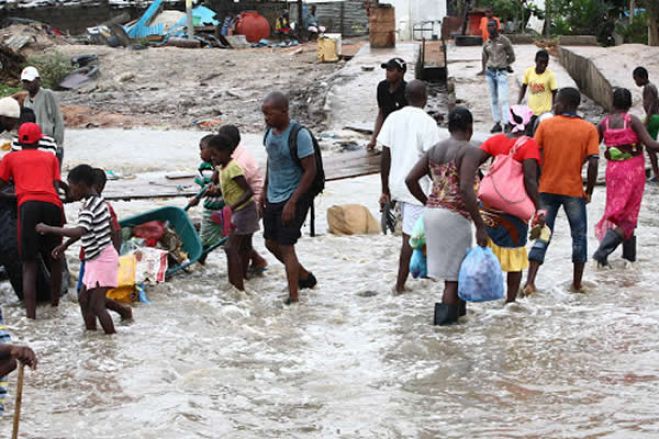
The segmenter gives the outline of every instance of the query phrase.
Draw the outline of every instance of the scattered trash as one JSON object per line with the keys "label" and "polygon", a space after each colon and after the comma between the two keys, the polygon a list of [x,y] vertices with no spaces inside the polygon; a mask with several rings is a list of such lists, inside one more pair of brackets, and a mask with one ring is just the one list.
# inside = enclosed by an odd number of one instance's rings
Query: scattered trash
{"label": "scattered trash", "polygon": [[193,120],[192,125],[196,126],[203,129],[215,129],[223,124],[223,119],[218,117],[214,117],[210,118],[206,118]]}
{"label": "scattered trash", "polygon": [[165,46],[170,46],[184,48],[201,48],[201,42],[196,39],[191,40],[189,39],[174,37],[172,37],[166,40]]}
{"label": "scattered trash", "polygon": [[83,85],[95,79],[100,74],[100,67],[97,65],[89,65],[84,67],[80,68],[69,74],[58,84],[58,88],[68,90],[74,90],[79,88]]}
{"label": "scattered trash", "polygon": [[249,43],[244,35],[233,35],[231,36],[227,36],[225,37],[228,42],[232,48],[237,49],[242,49],[250,47],[250,43]]}
{"label": "scattered trash", "polygon": [[120,82],[125,82],[133,80],[135,78],[135,74],[131,72],[125,72],[115,77],[115,81]]}

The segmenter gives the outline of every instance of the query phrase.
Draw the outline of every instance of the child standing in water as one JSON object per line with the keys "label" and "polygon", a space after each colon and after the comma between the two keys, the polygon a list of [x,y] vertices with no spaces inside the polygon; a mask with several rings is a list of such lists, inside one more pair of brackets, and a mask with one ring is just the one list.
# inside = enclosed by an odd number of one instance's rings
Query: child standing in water
{"label": "child standing in water", "polygon": [[[121,227],[116,214],[110,203],[106,202],[109,210],[112,233],[112,243],[117,252],[120,253],[122,244]],[[121,316],[122,321],[127,321],[132,320],[132,310],[129,306],[125,306],[111,299],[106,298],[106,305],[108,309],[117,313]],[[100,168],[94,168],[94,188],[99,196],[101,197],[107,182],[107,176],[104,170]],[[83,283],[85,268],[85,254],[84,247],[81,246],[79,254],[80,264],[80,271],[77,288],[77,292],[80,298],[81,293],[85,288]],[[62,257],[65,252],[71,245],[79,240],[79,238],[71,238],[58,247],[53,252],[53,258],[58,259]]]}
{"label": "child standing in water", "polygon": [[95,187],[94,170],[88,165],[79,165],[70,171],[68,175],[69,193],[71,201],[82,201],[83,205],[80,211],[77,226],[66,228],[49,226],[43,223],[37,224],[36,231],[42,234],[50,234],[74,238],[80,238],[85,254],[85,271],[83,279],[84,288],[80,296],[80,305],[87,330],[96,330],[96,318],[98,318],[106,334],[116,333],[113,322],[106,308],[106,293],[109,289],[117,287],[119,260],[118,254],[112,242],[112,231],[110,211],[107,202],[97,192]]}
{"label": "child standing in water", "polygon": [[[215,246],[224,238],[221,224],[215,221],[214,212],[221,211],[224,206],[224,202],[218,187],[218,175],[211,161],[210,148],[208,148],[208,141],[215,136],[210,134],[203,137],[199,142],[200,156],[201,162],[198,168],[198,174],[195,178],[195,182],[200,186],[200,190],[205,190],[202,196],[196,196],[188,202],[188,208],[199,204],[201,198],[204,198],[200,235],[203,247],[207,248]],[[198,261],[204,265],[206,256],[204,256]]]}
{"label": "child standing in water", "polygon": [[232,213],[231,217],[232,229],[227,243],[224,248],[227,256],[229,282],[239,290],[244,290],[244,280],[247,276],[247,271],[253,251],[252,244],[252,234],[259,230],[257,209],[253,199],[253,192],[246,179],[243,170],[232,157],[234,146],[232,140],[226,136],[220,134],[209,140],[208,145],[211,150],[211,157],[214,165],[218,167],[220,185],[224,199],[225,207],[230,209]]}

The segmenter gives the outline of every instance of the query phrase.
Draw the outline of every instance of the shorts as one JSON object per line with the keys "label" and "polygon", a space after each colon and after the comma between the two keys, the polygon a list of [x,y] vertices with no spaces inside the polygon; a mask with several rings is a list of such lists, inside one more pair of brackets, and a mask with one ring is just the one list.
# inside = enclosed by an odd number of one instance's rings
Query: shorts
{"label": "shorts", "polygon": [[22,261],[34,261],[40,254],[46,261],[50,256],[51,252],[62,243],[62,237],[57,235],[48,234],[43,236],[35,231],[37,224],[42,223],[52,226],[61,227],[64,223],[64,213],[61,207],[50,203],[38,201],[28,201],[20,205],[19,214],[18,239],[20,243],[20,257]]}
{"label": "shorts", "polygon": [[282,223],[282,214],[285,206],[288,200],[280,203],[273,203],[267,202],[263,216],[264,232],[264,239],[274,241],[282,245],[295,245],[297,241],[301,236],[301,229],[303,225],[310,207],[313,202],[313,198],[304,197],[299,200],[296,206],[296,211],[293,220],[288,224]]}
{"label": "shorts", "polygon": [[[213,247],[221,242],[224,237],[222,224],[218,223],[213,219],[213,215],[216,211],[204,208],[202,215],[200,235],[203,248]],[[221,209],[217,212],[221,213]]]}
{"label": "shorts", "polygon": [[118,284],[119,256],[113,245],[109,244],[99,255],[92,259],[85,261],[85,265],[83,279],[83,284],[88,291],[97,288],[116,288]]}
{"label": "shorts", "polygon": [[258,214],[255,203],[252,201],[242,208],[242,209],[232,212],[231,218],[231,222],[234,228],[232,233],[239,235],[251,235],[259,230],[259,221]]}
{"label": "shorts", "polygon": [[649,117],[649,120],[647,126],[648,132],[653,139],[657,140],[657,138],[659,134],[659,114],[653,114],[653,115]]}
{"label": "shorts", "polygon": [[404,234],[409,236],[412,235],[414,227],[418,220],[422,215],[424,211],[425,207],[418,205],[405,202],[399,202],[402,218],[402,230]]}

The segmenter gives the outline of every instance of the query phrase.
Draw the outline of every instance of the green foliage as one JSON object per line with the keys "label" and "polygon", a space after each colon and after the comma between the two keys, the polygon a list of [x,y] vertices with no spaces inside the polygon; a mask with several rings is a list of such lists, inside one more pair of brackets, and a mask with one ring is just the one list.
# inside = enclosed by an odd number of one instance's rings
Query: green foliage
{"label": "green foliage", "polygon": [[503,22],[519,20],[520,16],[520,5],[519,1],[515,0],[492,0],[491,6],[495,15],[500,18]]}
{"label": "green foliage", "polygon": [[59,83],[70,73],[74,70],[71,64],[70,59],[58,51],[48,53],[33,55],[28,58],[26,65],[30,65],[36,67],[40,74],[43,86],[47,88],[56,88]]}
{"label": "green foliage", "polygon": [[4,97],[12,95],[17,92],[23,90],[19,87],[14,87],[4,83],[0,83],[0,97]]}
{"label": "green foliage", "polygon": [[648,17],[647,12],[634,16],[634,20],[629,23],[618,23],[616,26],[616,32],[623,37],[625,43],[629,43],[648,44],[648,29],[647,25],[648,21]]}

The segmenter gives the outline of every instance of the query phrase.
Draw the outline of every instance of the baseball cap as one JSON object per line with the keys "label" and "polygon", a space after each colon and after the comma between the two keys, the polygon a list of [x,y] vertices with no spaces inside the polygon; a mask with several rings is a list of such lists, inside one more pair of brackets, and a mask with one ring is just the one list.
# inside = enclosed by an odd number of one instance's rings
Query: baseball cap
{"label": "baseball cap", "polygon": [[30,82],[35,80],[35,79],[40,77],[38,70],[34,67],[33,66],[29,66],[24,68],[21,74],[21,81],[26,81]]}
{"label": "baseball cap", "polygon": [[22,144],[26,144],[31,145],[38,143],[43,137],[41,129],[38,124],[29,122],[22,124],[18,131],[18,142]]}
{"label": "baseball cap", "polygon": [[17,119],[21,116],[21,110],[18,101],[10,97],[0,98],[0,116],[2,116]]}
{"label": "baseball cap", "polygon": [[404,72],[406,72],[407,68],[406,63],[402,58],[393,58],[388,61],[385,63],[381,64],[382,69],[392,68],[396,68]]}

